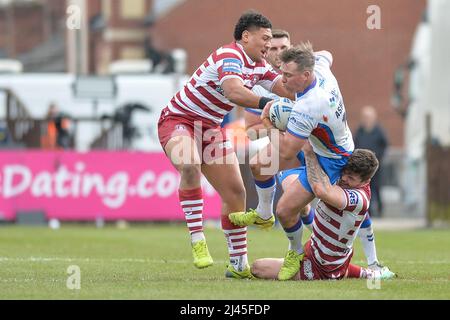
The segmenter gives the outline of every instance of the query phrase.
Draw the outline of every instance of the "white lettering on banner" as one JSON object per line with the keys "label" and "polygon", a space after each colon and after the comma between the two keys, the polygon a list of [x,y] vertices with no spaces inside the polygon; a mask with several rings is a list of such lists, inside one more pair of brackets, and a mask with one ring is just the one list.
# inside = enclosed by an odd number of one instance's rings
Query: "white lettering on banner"
{"label": "white lettering on banner", "polygon": [[125,202],[127,195],[128,186],[129,182],[128,174],[125,172],[119,172],[114,175],[108,180],[106,188],[106,196],[103,200],[104,204],[113,209],[121,207]]}
{"label": "white lettering on banner", "polygon": [[[83,163],[77,162],[74,171],[69,170],[66,165],[61,165],[56,172],[42,171],[33,173],[31,169],[25,165],[11,164],[0,167],[0,192],[4,200],[18,197],[27,193],[36,198],[86,198],[93,196],[98,196],[106,207],[113,209],[118,209],[124,205],[128,197],[138,197],[144,199],[154,197],[167,198],[177,193],[180,180],[179,174],[172,171],[164,171],[157,174],[152,171],[144,171],[136,180],[134,185],[131,180],[129,173],[124,171],[114,172],[107,177],[97,172],[85,172],[87,166]],[[204,195],[208,197],[214,196],[216,192],[203,176],[202,183]]]}
{"label": "white lettering on banner", "polygon": [[[3,179],[4,183],[2,190],[3,190],[3,195],[5,199],[11,198],[17,196],[22,193],[28,188],[31,183],[32,177],[30,170],[26,167],[18,165],[13,165],[7,166],[4,169]],[[18,184],[14,185],[13,186],[14,178],[17,175],[20,180]]]}
{"label": "white lettering on banner", "polygon": [[154,173],[152,172],[145,172],[141,177],[138,182],[137,185],[137,193],[141,195],[143,197],[151,197],[154,193],[154,191],[150,186],[155,182],[156,178]]}

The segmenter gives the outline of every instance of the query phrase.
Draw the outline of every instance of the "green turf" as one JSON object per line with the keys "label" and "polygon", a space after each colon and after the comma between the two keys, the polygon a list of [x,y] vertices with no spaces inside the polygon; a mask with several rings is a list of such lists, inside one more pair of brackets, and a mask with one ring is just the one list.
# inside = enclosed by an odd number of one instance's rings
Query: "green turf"
{"label": "green turf", "polygon": [[[446,230],[431,230],[376,232],[376,238],[379,258],[400,276],[396,280],[382,282],[380,290],[368,290],[366,281],[360,280],[326,281],[309,282],[245,281],[224,279],[227,251],[222,231],[212,228],[205,229],[209,247],[215,262],[215,266],[202,270],[197,270],[192,266],[190,246],[185,226],[165,225],[133,226],[127,229],[118,229],[111,227],[100,229],[84,226],[64,226],[57,231],[44,228],[0,227],[0,299],[450,299],[450,232]],[[264,257],[282,257],[286,248],[286,241],[282,232],[278,229],[267,232],[251,229],[249,233],[249,260]],[[81,290],[70,290],[66,288],[67,268],[72,265],[80,266],[81,273]],[[353,263],[363,263],[363,254],[357,238]]]}

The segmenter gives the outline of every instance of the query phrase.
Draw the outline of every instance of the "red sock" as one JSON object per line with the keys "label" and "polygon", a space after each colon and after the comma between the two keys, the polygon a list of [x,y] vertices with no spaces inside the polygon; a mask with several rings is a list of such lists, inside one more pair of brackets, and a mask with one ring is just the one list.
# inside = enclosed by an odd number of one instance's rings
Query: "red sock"
{"label": "red sock", "polygon": [[230,221],[228,216],[222,216],[221,218],[222,226],[227,242],[230,259],[231,263],[236,270],[241,271],[246,267],[248,263],[247,256],[247,227],[240,227],[235,225]]}
{"label": "red sock", "polygon": [[202,215],[203,209],[203,200],[202,191],[201,187],[196,189],[188,190],[179,190],[179,196],[180,204],[184,213],[187,224],[191,237],[192,244],[201,240],[205,239],[203,232],[203,219]]}
{"label": "red sock", "polygon": [[363,278],[364,271],[363,273],[363,268],[357,265],[351,264],[349,264],[347,271],[347,278]]}

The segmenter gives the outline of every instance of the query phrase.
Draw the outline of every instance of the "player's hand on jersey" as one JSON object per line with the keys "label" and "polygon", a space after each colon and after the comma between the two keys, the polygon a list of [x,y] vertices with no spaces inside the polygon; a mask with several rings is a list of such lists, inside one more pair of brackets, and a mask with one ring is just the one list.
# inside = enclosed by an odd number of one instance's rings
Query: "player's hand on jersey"
{"label": "player's hand on jersey", "polygon": [[261,116],[261,120],[264,125],[267,129],[270,129],[275,128],[270,120],[270,109],[273,103],[273,99],[272,101],[268,102],[262,112]]}

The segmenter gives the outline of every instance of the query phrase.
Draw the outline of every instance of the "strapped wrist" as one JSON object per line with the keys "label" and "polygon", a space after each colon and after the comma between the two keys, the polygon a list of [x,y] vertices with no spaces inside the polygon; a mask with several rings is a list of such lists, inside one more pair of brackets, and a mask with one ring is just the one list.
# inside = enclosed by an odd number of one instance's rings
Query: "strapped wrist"
{"label": "strapped wrist", "polygon": [[261,97],[259,101],[259,109],[263,110],[268,102],[272,101],[273,99],[265,97]]}

